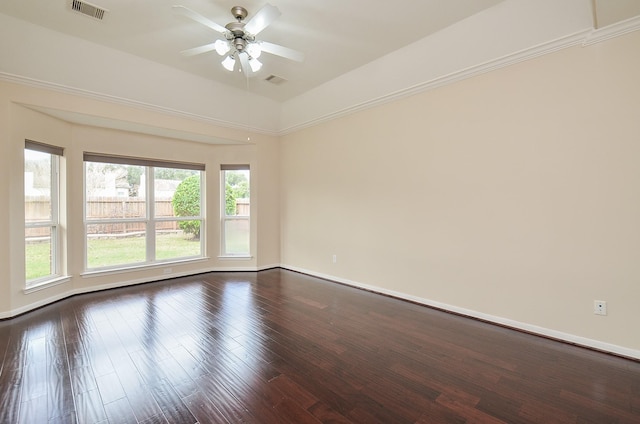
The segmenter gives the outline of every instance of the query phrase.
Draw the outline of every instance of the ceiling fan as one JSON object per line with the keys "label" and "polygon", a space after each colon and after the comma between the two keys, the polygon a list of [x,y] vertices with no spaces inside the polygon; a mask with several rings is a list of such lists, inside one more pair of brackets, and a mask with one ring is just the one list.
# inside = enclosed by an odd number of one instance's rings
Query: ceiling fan
{"label": "ceiling fan", "polygon": [[257,72],[261,69],[262,64],[258,59],[263,51],[264,52],[300,62],[304,61],[304,54],[295,50],[279,45],[256,39],[257,35],[281,15],[280,9],[267,3],[245,23],[244,19],[248,16],[247,10],[240,6],[235,6],[230,10],[236,20],[224,26],[218,24],[190,9],[180,5],[173,6],[174,12],[182,15],[206,26],[221,34],[224,39],[218,39],[211,43],[185,50],[180,53],[186,56],[191,56],[208,52],[215,51],[224,58],[221,62],[224,68],[233,72],[236,66],[236,61],[240,61],[240,70],[247,75]]}

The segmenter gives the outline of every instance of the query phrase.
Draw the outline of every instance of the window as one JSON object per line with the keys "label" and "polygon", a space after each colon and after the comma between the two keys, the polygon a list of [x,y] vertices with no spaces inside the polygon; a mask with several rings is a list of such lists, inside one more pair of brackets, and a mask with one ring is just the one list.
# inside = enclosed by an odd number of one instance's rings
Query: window
{"label": "window", "polygon": [[85,270],[96,270],[121,268],[203,257],[203,244],[200,235],[204,225],[202,209],[202,190],[204,165],[200,164],[161,161],[90,153],[84,153],[85,174],[85,217],[86,255]]}
{"label": "window", "polygon": [[42,282],[54,279],[61,275],[61,245],[59,223],[59,167],[63,149],[25,139],[24,162],[25,235],[25,273],[26,287],[30,287]]}
{"label": "window", "polygon": [[250,256],[250,171],[248,165],[222,165],[221,169],[224,197],[222,202],[223,208],[221,215],[222,217],[222,256]]}

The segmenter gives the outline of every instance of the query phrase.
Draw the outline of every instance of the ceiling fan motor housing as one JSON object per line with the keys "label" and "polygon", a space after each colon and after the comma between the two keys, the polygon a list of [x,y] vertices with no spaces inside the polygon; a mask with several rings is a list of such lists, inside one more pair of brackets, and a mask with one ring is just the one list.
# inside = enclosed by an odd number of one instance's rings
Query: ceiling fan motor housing
{"label": "ceiling fan motor housing", "polygon": [[245,25],[242,21],[247,17],[248,13],[244,7],[238,6],[234,6],[231,10],[232,15],[237,19],[237,22],[228,23],[225,27],[230,33],[230,37],[227,37],[230,41],[233,40],[233,44],[236,50],[240,52],[244,51],[247,45],[247,42],[253,41],[253,37],[244,31]]}
{"label": "ceiling fan motor housing", "polygon": [[246,18],[248,14],[247,10],[243,7],[239,6],[234,6],[231,10],[232,15],[239,21],[241,21]]}
{"label": "ceiling fan motor housing", "polygon": [[239,51],[243,51],[246,46],[248,37],[244,30],[245,23],[240,22],[231,22],[224,27],[230,32],[227,37],[233,44],[235,48]]}
{"label": "ceiling fan motor housing", "polygon": [[234,46],[238,52],[243,52],[247,44],[246,41],[242,38],[239,37],[234,39]]}
{"label": "ceiling fan motor housing", "polygon": [[240,22],[231,22],[224,27],[236,37],[241,37],[245,34],[244,30],[245,24]]}

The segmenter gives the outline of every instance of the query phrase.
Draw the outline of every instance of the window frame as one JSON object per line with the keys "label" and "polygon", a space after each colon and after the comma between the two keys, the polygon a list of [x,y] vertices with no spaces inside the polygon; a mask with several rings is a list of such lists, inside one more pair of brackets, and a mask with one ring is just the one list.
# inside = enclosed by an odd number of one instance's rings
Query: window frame
{"label": "window frame", "polygon": [[[205,196],[204,184],[205,176],[205,164],[173,161],[87,152],[83,153],[83,221],[84,243],[84,274],[107,272],[136,268],[146,268],[166,264],[201,260],[205,258],[205,242],[204,238],[206,221],[204,212]],[[145,175],[145,215],[141,217],[87,219],[87,166],[88,162],[137,166],[143,167],[143,175]],[[145,236],[144,260],[139,262],[131,262],[90,268],[88,261],[88,245],[89,235],[87,230],[90,225],[109,224],[119,224],[141,223],[144,227]],[[200,215],[189,217],[157,217],[155,213],[156,209],[155,168],[185,169],[199,172],[200,188]],[[158,223],[167,222],[194,221],[200,221],[200,253],[196,255],[183,256],[157,260],[156,232]]]}
{"label": "window frame", "polygon": [[[30,150],[50,155],[50,190],[49,197],[51,212],[50,220],[42,220],[28,223],[25,209],[25,230],[36,228],[49,228],[50,234],[50,274],[40,277],[31,279],[27,279],[27,270],[26,237],[24,250],[25,258],[25,272],[24,276],[25,280],[25,290],[31,290],[39,286],[43,286],[61,279],[63,274],[62,251],[63,246],[60,228],[61,204],[60,194],[61,192],[60,187],[61,181],[60,174],[61,162],[64,152],[63,148],[27,139],[25,139],[25,143],[24,150]],[[25,189],[24,194],[24,201],[26,202],[27,195]],[[23,167],[25,166],[26,158],[25,154],[23,162]]]}

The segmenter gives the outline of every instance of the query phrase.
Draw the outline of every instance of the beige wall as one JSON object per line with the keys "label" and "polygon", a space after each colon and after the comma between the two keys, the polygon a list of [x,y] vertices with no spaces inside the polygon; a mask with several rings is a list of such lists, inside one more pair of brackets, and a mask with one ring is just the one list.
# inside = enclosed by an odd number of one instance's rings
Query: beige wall
{"label": "beige wall", "polygon": [[257,204],[270,206],[266,208],[262,206],[252,213],[257,216],[256,224],[260,239],[266,239],[270,243],[260,243],[257,247],[258,256],[257,265],[259,269],[280,266],[280,185],[273,182],[279,182],[280,172],[280,159],[279,140],[270,139],[257,144],[257,154],[260,159],[255,169],[259,179],[253,187],[252,199],[258,198]]}
{"label": "beige wall", "polygon": [[[640,355],[640,220],[640,83],[640,32],[634,33],[588,47],[575,47],[287,135],[281,140],[282,263],[286,266],[485,317],[632,355]],[[595,299],[608,301],[609,315],[604,317],[592,314]]]}
{"label": "beige wall", "polygon": [[[103,288],[165,278],[164,268],[171,267],[173,276],[222,269],[256,269],[267,264],[279,264],[279,202],[278,141],[276,137],[216,127],[202,122],[60,93],[8,83],[0,83],[0,170],[0,194],[10,201],[0,210],[1,234],[6,241],[0,249],[0,317],[9,316],[69,295]],[[206,166],[206,222],[207,260],[120,273],[83,276],[84,239],[82,223],[83,197],[83,151],[202,163]],[[68,214],[62,222],[67,242],[67,273],[72,279],[67,283],[28,294],[24,294],[24,250],[23,151],[25,138],[65,147],[63,184]],[[222,163],[249,163],[252,169],[252,218],[251,249],[253,256],[250,260],[219,260],[220,220],[220,167]],[[246,140],[250,135],[252,144],[215,145],[155,136],[140,133],[69,123],[23,106],[25,104],[60,111],[71,112],[158,129],[168,133],[191,132],[208,137],[232,140]]]}

